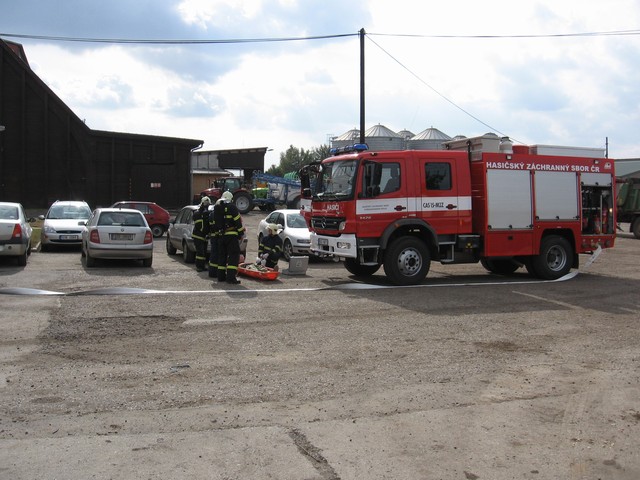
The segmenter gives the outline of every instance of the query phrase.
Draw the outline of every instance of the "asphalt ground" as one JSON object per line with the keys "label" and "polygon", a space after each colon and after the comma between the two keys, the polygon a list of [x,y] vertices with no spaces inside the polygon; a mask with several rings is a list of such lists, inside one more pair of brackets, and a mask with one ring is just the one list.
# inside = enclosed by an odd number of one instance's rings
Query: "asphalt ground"
{"label": "asphalt ground", "polygon": [[[640,365],[638,240],[623,232],[614,247],[561,282],[540,282],[522,272],[506,277],[489,274],[480,265],[433,266],[425,283],[414,287],[394,287],[380,273],[366,283],[351,277],[339,262],[311,261],[305,275],[282,275],[273,283],[244,278],[239,286],[221,285],[164,251],[164,238],[155,240],[153,268],[147,269],[134,262],[105,262],[89,270],[81,264],[79,249],[32,254],[25,269],[0,258],[0,478],[23,479],[147,478],[240,479],[634,479],[640,478]],[[258,252],[254,228],[263,214],[255,211],[243,217],[249,232],[249,260]]]}

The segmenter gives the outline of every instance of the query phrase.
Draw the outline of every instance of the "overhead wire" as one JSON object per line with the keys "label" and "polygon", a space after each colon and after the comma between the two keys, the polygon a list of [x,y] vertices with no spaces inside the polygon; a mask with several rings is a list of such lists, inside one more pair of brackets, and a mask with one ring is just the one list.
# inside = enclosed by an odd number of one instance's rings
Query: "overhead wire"
{"label": "overhead wire", "polygon": [[155,45],[160,44],[176,45],[207,44],[233,44],[256,43],[290,42],[297,41],[320,40],[358,36],[358,33],[352,33],[325,35],[297,37],[276,37],[256,38],[222,39],[121,39],[115,38],[111,39],[101,38],[73,37],[38,35],[4,33],[0,33],[0,37],[5,37],[35,40],[45,40],[49,41],[91,43],[128,44],[151,44]]}
{"label": "overhead wire", "polygon": [[[366,38],[421,83],[451,105],[479,123],[500,134],[506,136],[503,132],[483,121],[447,97],[419,76],[374,40],[371,36],[389,37],[459,39],[519,39],[594,37],[640,35],[640,29],[624,30],[551,34],[484,35],[397,34],[377,33],[365,33]],[[164,44],[171,45],[230,44],[267,43],[321,40],[359,36],[361,32],[324,35],[293,37],[241,38],[235,39],[140,39],[71,37],[6,33],[0,32],[0,37],[66,42],[122,44],[149,44],[153,45]],[[516,139],[511,139],[519,143]]]}
{"label": "overhead wire", "polygon": [[[385,49],[371,38],[367,34],[367,39],[371,42],[401,67],[420,82],[440,97],[451,105],[479,123],[500,134],[503,136],[509,136],[496,128],[483,121],[457,104],[428,83]],[[520,143],[520,142],[512,138],[515,142]]]}

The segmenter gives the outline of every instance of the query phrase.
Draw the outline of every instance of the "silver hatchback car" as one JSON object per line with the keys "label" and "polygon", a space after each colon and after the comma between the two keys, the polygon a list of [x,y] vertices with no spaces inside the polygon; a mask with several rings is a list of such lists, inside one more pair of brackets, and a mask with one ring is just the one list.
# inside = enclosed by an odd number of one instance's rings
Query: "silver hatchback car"
{"label": "silver hatchback car", "polygon": [[8,202],[0,202],[0,256],[11,256],[17,258],[18,266],[26,266],[27,262],[27,257],[30,255],[32,230],[30,223],[36,220],[32,218],[27,218],[23,207],[20,203]]}
{"label": "silver hatchback car", "polygon": [[82,256],[87,267],[95,266],[96,259],[138,259],[142,261],[144,267],[151,267],[153,258],[153,235],[143,214],[139,210],[112,208],[97,208],[86,223],[86,228],[82,234]]}
{"label": "silver hatchback car", "polygon": [[51,206],[45,216],[41,215],[39,218],[44,221],[41,232],[41,251],[45,251],[54,246],[72,245],[79,246],[81,243],[82,231],[85,229],[83,225],[91,215],[91,210],[88,204],[83,201],[56,201]]}

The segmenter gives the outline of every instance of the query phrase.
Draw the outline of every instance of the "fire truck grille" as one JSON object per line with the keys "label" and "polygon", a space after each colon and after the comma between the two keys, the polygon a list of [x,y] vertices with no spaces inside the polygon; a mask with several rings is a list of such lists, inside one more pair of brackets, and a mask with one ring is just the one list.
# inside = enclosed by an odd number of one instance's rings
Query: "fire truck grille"
{"label": "fire truck grille", "polygon": [[338,228],[341,222],[342,222],[346,219],[339,217],[326,217],[313,217],[311,221],[312,225],[315,230],[332,231],[338,232]]}

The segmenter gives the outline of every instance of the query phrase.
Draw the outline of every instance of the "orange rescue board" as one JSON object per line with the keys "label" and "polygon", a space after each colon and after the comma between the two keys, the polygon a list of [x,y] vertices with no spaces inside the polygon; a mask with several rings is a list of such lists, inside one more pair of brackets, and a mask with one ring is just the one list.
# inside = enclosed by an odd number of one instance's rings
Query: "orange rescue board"
{"label": "orange rescue board", "polygon": [[274,270],[274,269],[262,266],[258,266],[252,263],[242,263],[238,265],[238,273],[242,275],[262,280],[276,280],[279,275],[279,271]]}

